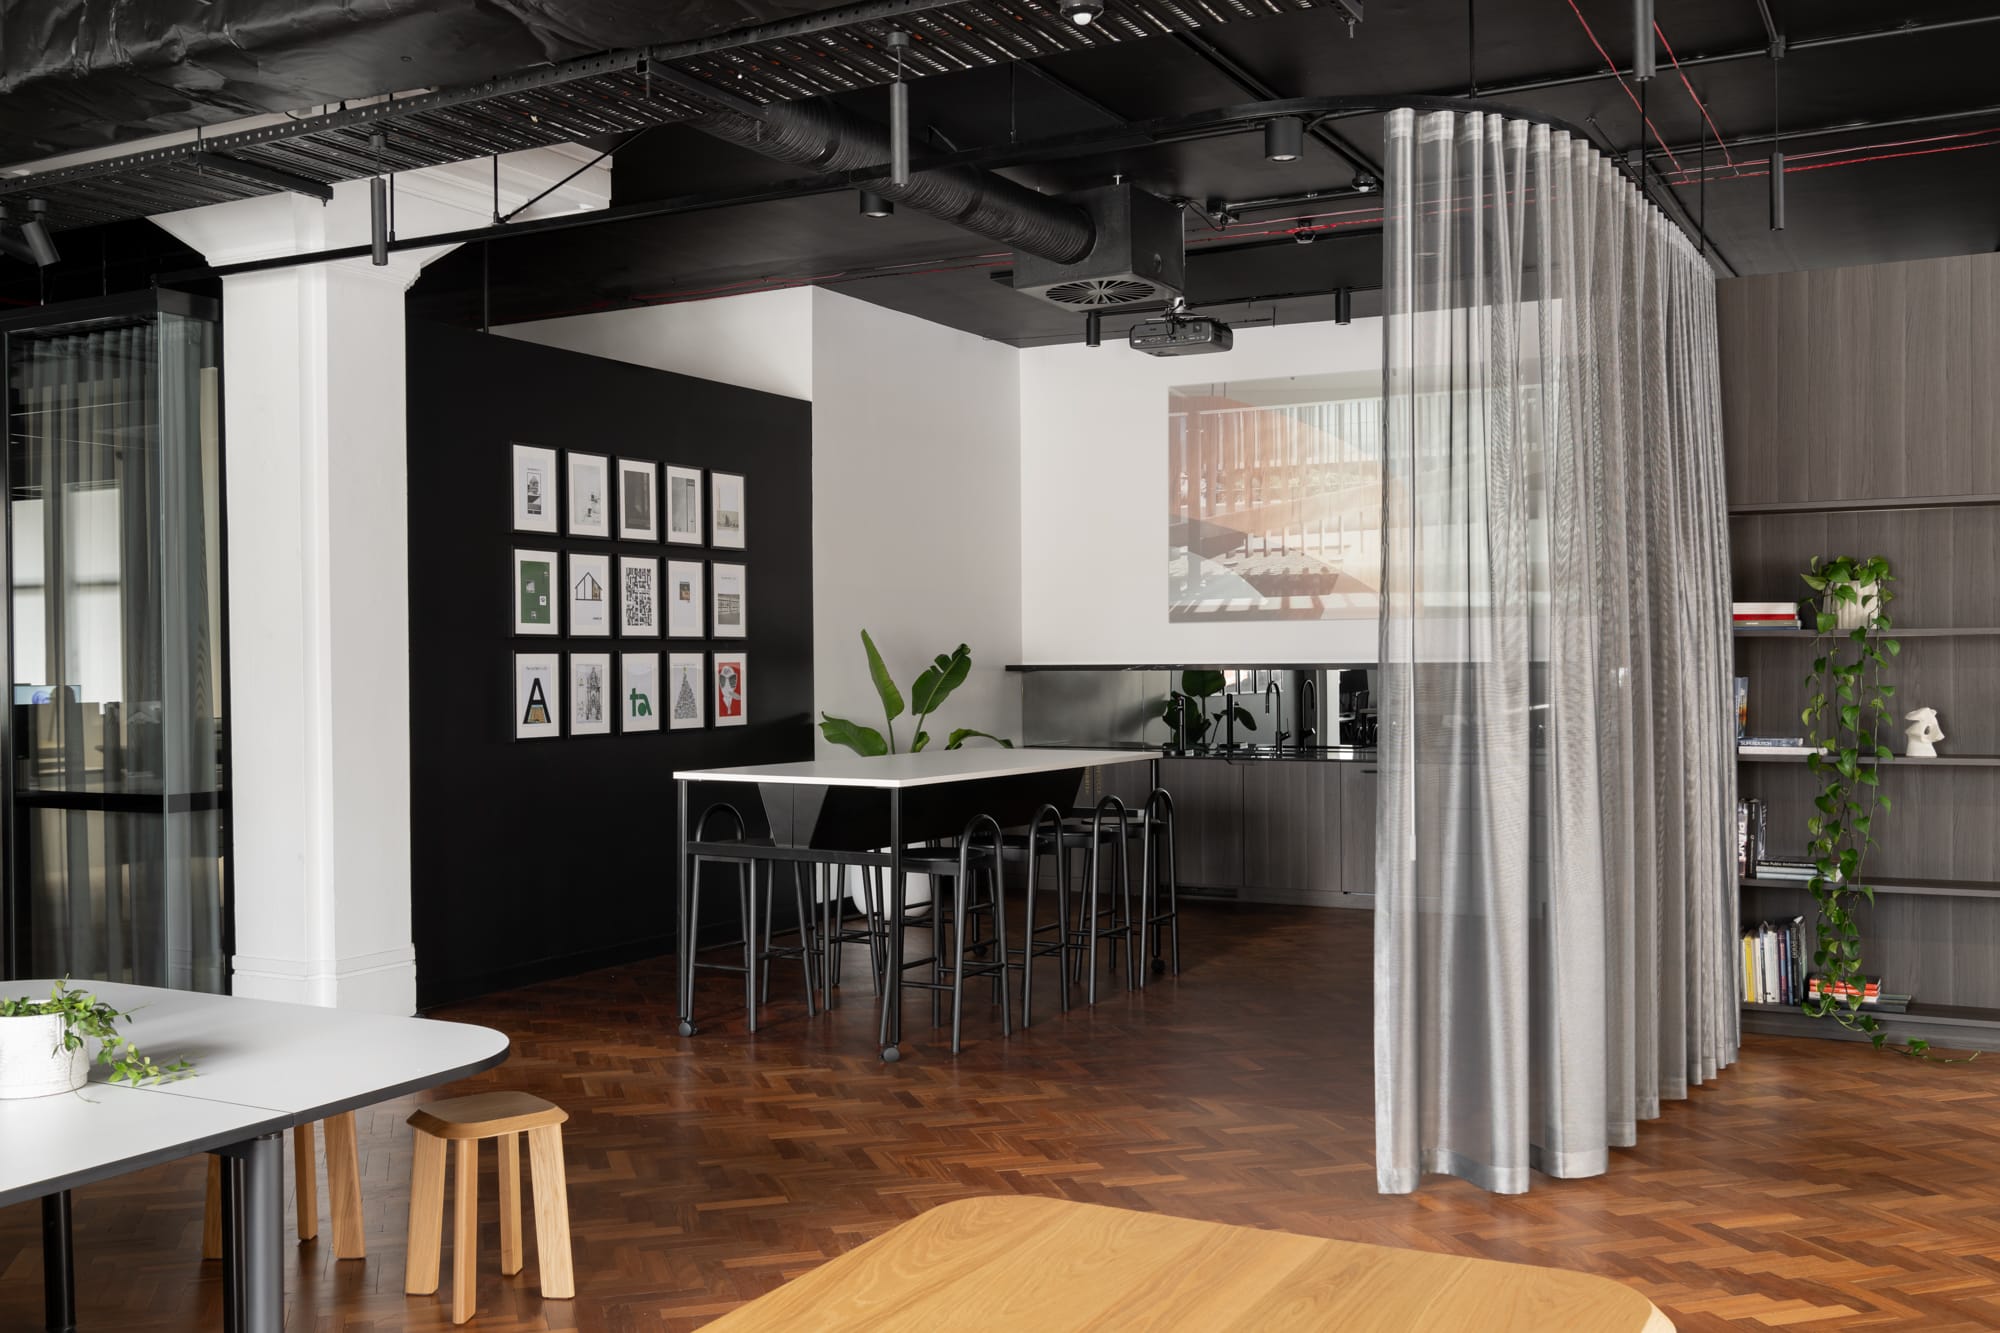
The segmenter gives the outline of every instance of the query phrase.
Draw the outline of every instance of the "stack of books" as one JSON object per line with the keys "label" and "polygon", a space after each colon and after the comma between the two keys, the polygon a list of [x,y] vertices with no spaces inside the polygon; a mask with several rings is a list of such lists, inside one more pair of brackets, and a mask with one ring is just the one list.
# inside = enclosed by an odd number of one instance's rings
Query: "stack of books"
{"label": "stack of books", "polygon": [[1734,602],[1732,608],[1734,626],[1736,630],[1779,629],[1796,629],[1800,627],[1798,604],[1787,602]]}
{"label": "stack of books", "polygon": [[1810,955],[1804,929],[1804,918],[1800,916],[1776,923],[1762,922],[1741,935],[1742,971],[1742,997],[1745,1002],[1794,1005],[1800,1003],[1807,993],[1803,962]]}
{"label": "stack of books", "polygon": [[1807,755],[1818,752],[1819,748],[1808,744],[1804,737],[1767,737],[1739,736],[1737,742],[1739,754]]}
{"label": "stack of books", "polygon": [[[1886,1012],[1907,1013],[1912,999],[1912,995],[1887,992],[1879,979],[1863,979],[1860,1008]],[[1844,1001],[1855,992],[1855,988],[1850,983],[1840,982],[1825,988],[1837,1000]],[[1821,978],[1814,976],[1807,978],[1806,996],[1810,998],[1819,998],[1824,987]]]}
{"label": "stack of books", "polygon": [[1738,869],[1740,878],[1755,878],[1765,858],[1768,816],[1766,803],[1760,798],[1738,799],[1736,811],[1737,817]]}
{"label": "stack of books", "polygon": [[[1751,872],[1753,877],[1768,880],[1785,880],[1808,881],[1818,872],[1815,863],[1809,860],[1759,857],[1753,864]],[[1837,883],[1840,877],[1837,870],[1831,879]]]}

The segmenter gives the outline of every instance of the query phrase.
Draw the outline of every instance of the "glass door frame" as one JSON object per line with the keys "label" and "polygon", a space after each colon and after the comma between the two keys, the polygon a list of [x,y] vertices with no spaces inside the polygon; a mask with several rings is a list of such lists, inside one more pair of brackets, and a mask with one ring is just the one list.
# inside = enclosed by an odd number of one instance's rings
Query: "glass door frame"
{"label": "glass door frame", "polygon": [[218,792],[152,794],[69,791],[22,792],[15,749],[14,650],[13,448],[9,439],[0,450],[0,493],[10,502],[0,506],[0,604],[0,660],[6,664],[8,687],[0,710],[0,981],[21,978],[29,971],[31,938],[23,902],[28,890],[28,846],[20,817],[24,807],[162,815],[218,810],[217,852],[221,860],[222,978],[225,994],[230,988],[235,939],[231,742],[230,607],[228,588],[227,456],[224,403],[226,376],[222,366],[222,302],[208,295],[163,288],[0,314],[0,405],[11,426],[13,338],[25,334],[44,336],[173,315],[212,321],[217,333],[217,524],[221,611],[217,627],[219,692],[221,701]]}

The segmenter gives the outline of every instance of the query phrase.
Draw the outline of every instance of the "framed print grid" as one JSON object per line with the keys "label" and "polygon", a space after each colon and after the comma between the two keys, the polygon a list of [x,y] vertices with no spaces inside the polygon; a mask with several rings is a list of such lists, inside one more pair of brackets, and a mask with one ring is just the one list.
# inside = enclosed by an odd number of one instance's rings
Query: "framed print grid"
{"label": "framed print grid", "polygon": [[567,533],[573,537],[611,538],[611,460],[605,455],[569,451],[566,455],[567,510]]}
{"label": "framed print grid", "polygon": [[557,500],[557,455],[555,449],[516,443],[512,447],[511,484],[513,530],[526,532],[553,533],[558,531]]}
{"label": "framed print grid", "polygon": [[620,458],[617,463],[618,483],[618,535],[622,540],[659,541],[659,527],[657,505],[657,464],[651,461]]}
{"label": "framed print grid", "polygon": [[704,638],[705,599],[703,562],[696,560],[667,560],[666,565],[666,633],[669,638]]}
{"label": "framed print grid", "polygon": [[512,598],[515,635],[552,636],[559,634],[558,599],[556,593],[558,558],[555,552],[516,549],[513,553]]}
{"label": "framed print grid", "polygon": [[666,525],[665,541],[672,544],[701,546],[703,541],[700,469],[666,465],[664,478]]}
{"label": "framed print grid", "polygon": [[571,552],[567,556],[565,591],[569,634],[574,637],[608,637],[611,632],[611,606],[613,595],[610,555]]}
{"label": "framed print grid", "polygon": [[620,621],[619,634],[628,637],[656,637],[660,634],[658,592],[658,561],[651,557],[619,556],[618,563]]}
{"label": "framed print grid", "polygon": [[514,689],[513,693],[514,733],[515,739],[538,739],[559,737],[563,734],[559,709],[559,654],[551,652],[515,653]]}
{"label": "framed print grid", "polygon": [[613,688],[611,678],[611,658],[609,653],[574,653],[570,655],[568,676],[569,718],[569,735],[576,736],[609,734],[611,728],[610,712],[613,700]]}
{"label": "framed print grid", "polygon": [[743,549],[745,545],[745,478],[740,474],[712,472],[710,478],[711,514],[710,518],[711,546],[720,549]]}
{"label": "framed print grid", "polygon": [[670,729],[697,729],[706,726],[706,709],[704,701],[709,693],[705,659],[702,653],[669,653],[666,685],[664,690]]}
{"label": "framed print grid", "polygon": [[744,565],[717,561],[712,564],[710,572],[712,591],[711,635],[715,638],[747,638],[747,569]]}
{"label": "framed print grid", "polygon": [[621,654],[621,693],[619,699],[620,729],[627,733],[657,732],[659,728],[660,654],[656,652],[628,652]]}
{"label": "framed print grid", "polygon": [[747,724],[747,655],[741,652],[717,652],[712,655],[712,702],[716,727],[741,726]]}

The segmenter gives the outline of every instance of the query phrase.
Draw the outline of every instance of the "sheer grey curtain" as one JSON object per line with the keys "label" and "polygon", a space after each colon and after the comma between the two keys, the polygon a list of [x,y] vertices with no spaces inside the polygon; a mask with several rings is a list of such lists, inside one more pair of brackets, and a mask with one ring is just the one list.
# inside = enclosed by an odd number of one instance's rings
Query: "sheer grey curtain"
{"label": "sheer grey curtain", "polygon": [[1383,1192],[1411,1192],[1425,1171],[1455,1174],[1496,1192],[1525,1192],[1531,1169],[1568,1178],[1605,1172],[1610,1147],[1634,1144],[1637,1123],[1732,1061],[1736,1047],[1733,711],[1713,279],[1698,251],[1593,147],[1549,128],[1488,114],[1392,113],[1387,130],[1384,517],[1375,993],[1378,1179]]}

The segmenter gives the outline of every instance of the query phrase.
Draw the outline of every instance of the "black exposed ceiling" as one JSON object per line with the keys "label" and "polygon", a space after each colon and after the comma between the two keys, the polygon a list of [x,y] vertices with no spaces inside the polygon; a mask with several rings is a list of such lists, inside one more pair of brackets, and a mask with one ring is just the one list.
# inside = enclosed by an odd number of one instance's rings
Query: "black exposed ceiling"
{"label": "black exposed ceiling", "polygon": [[[1792,49],[1777,67],[1780,107],[1787,138],[1788,229],[1773,234],[1765,224],[1774,73],[1756,0],[1660,0],[1657,19],[1684,71],[1661,49],[1659,77],[1642,89],[1608,76],[1607,59],[1628,66],[1633,45],[1625,0],[1369,0],[1351,39],[1342,12],[1326,8],[1106,46],[933,75],[912,90],[921,151],[979,150],[1278,96],[1497,92],[1506,103],[1570,120],[1621,154],[1647,145],[1654,187],[1700,223],[1735,272],[1771,272],[1990,250],[2000,244],[2000,30],[1994,6],[1974,0],[1922,0],[1889,9],[1857,0],[1771,0]],[[903,211],[882,220],[862,218],[843,191],[464,248],[431,265],[412,294],[412,310],[427,317],[494,323],[813,282],[974,332],[1020,344],[1081,337],[1080,320],[995,283],[1011,259],[944,224]],[[1379,265],[1370,198],[1343,196],[1355,168],[1338,146],[1310,145],[1299,162],[1266,163],[1252,133],[1165,145],[1132,144],[1015,167],[1007,173],[1036,188],[1067,191],[1122,177],[1164,194],[1202,201],[1294,197],[1289,206],[1246,211],[1220,230],[1189,213],[1191,295],[1239,318],[1324,318],[1332,285],[1371,286]],[[621,204],[789,180],[799,172],[671,124],[648,130],[616,153],[613,191]],[[1379,156],[1380,119],[1358,118],[1333,126],[1353,148]],[[852,111],[882,117],[879,89],[839,94]],[[579,0],[562,8],[573,16],[618,8]],[[1642,96],[1654,130],[1643,132],[1633,96]],[[964,0],[990,13],[1007,11],[997,0]]]}

